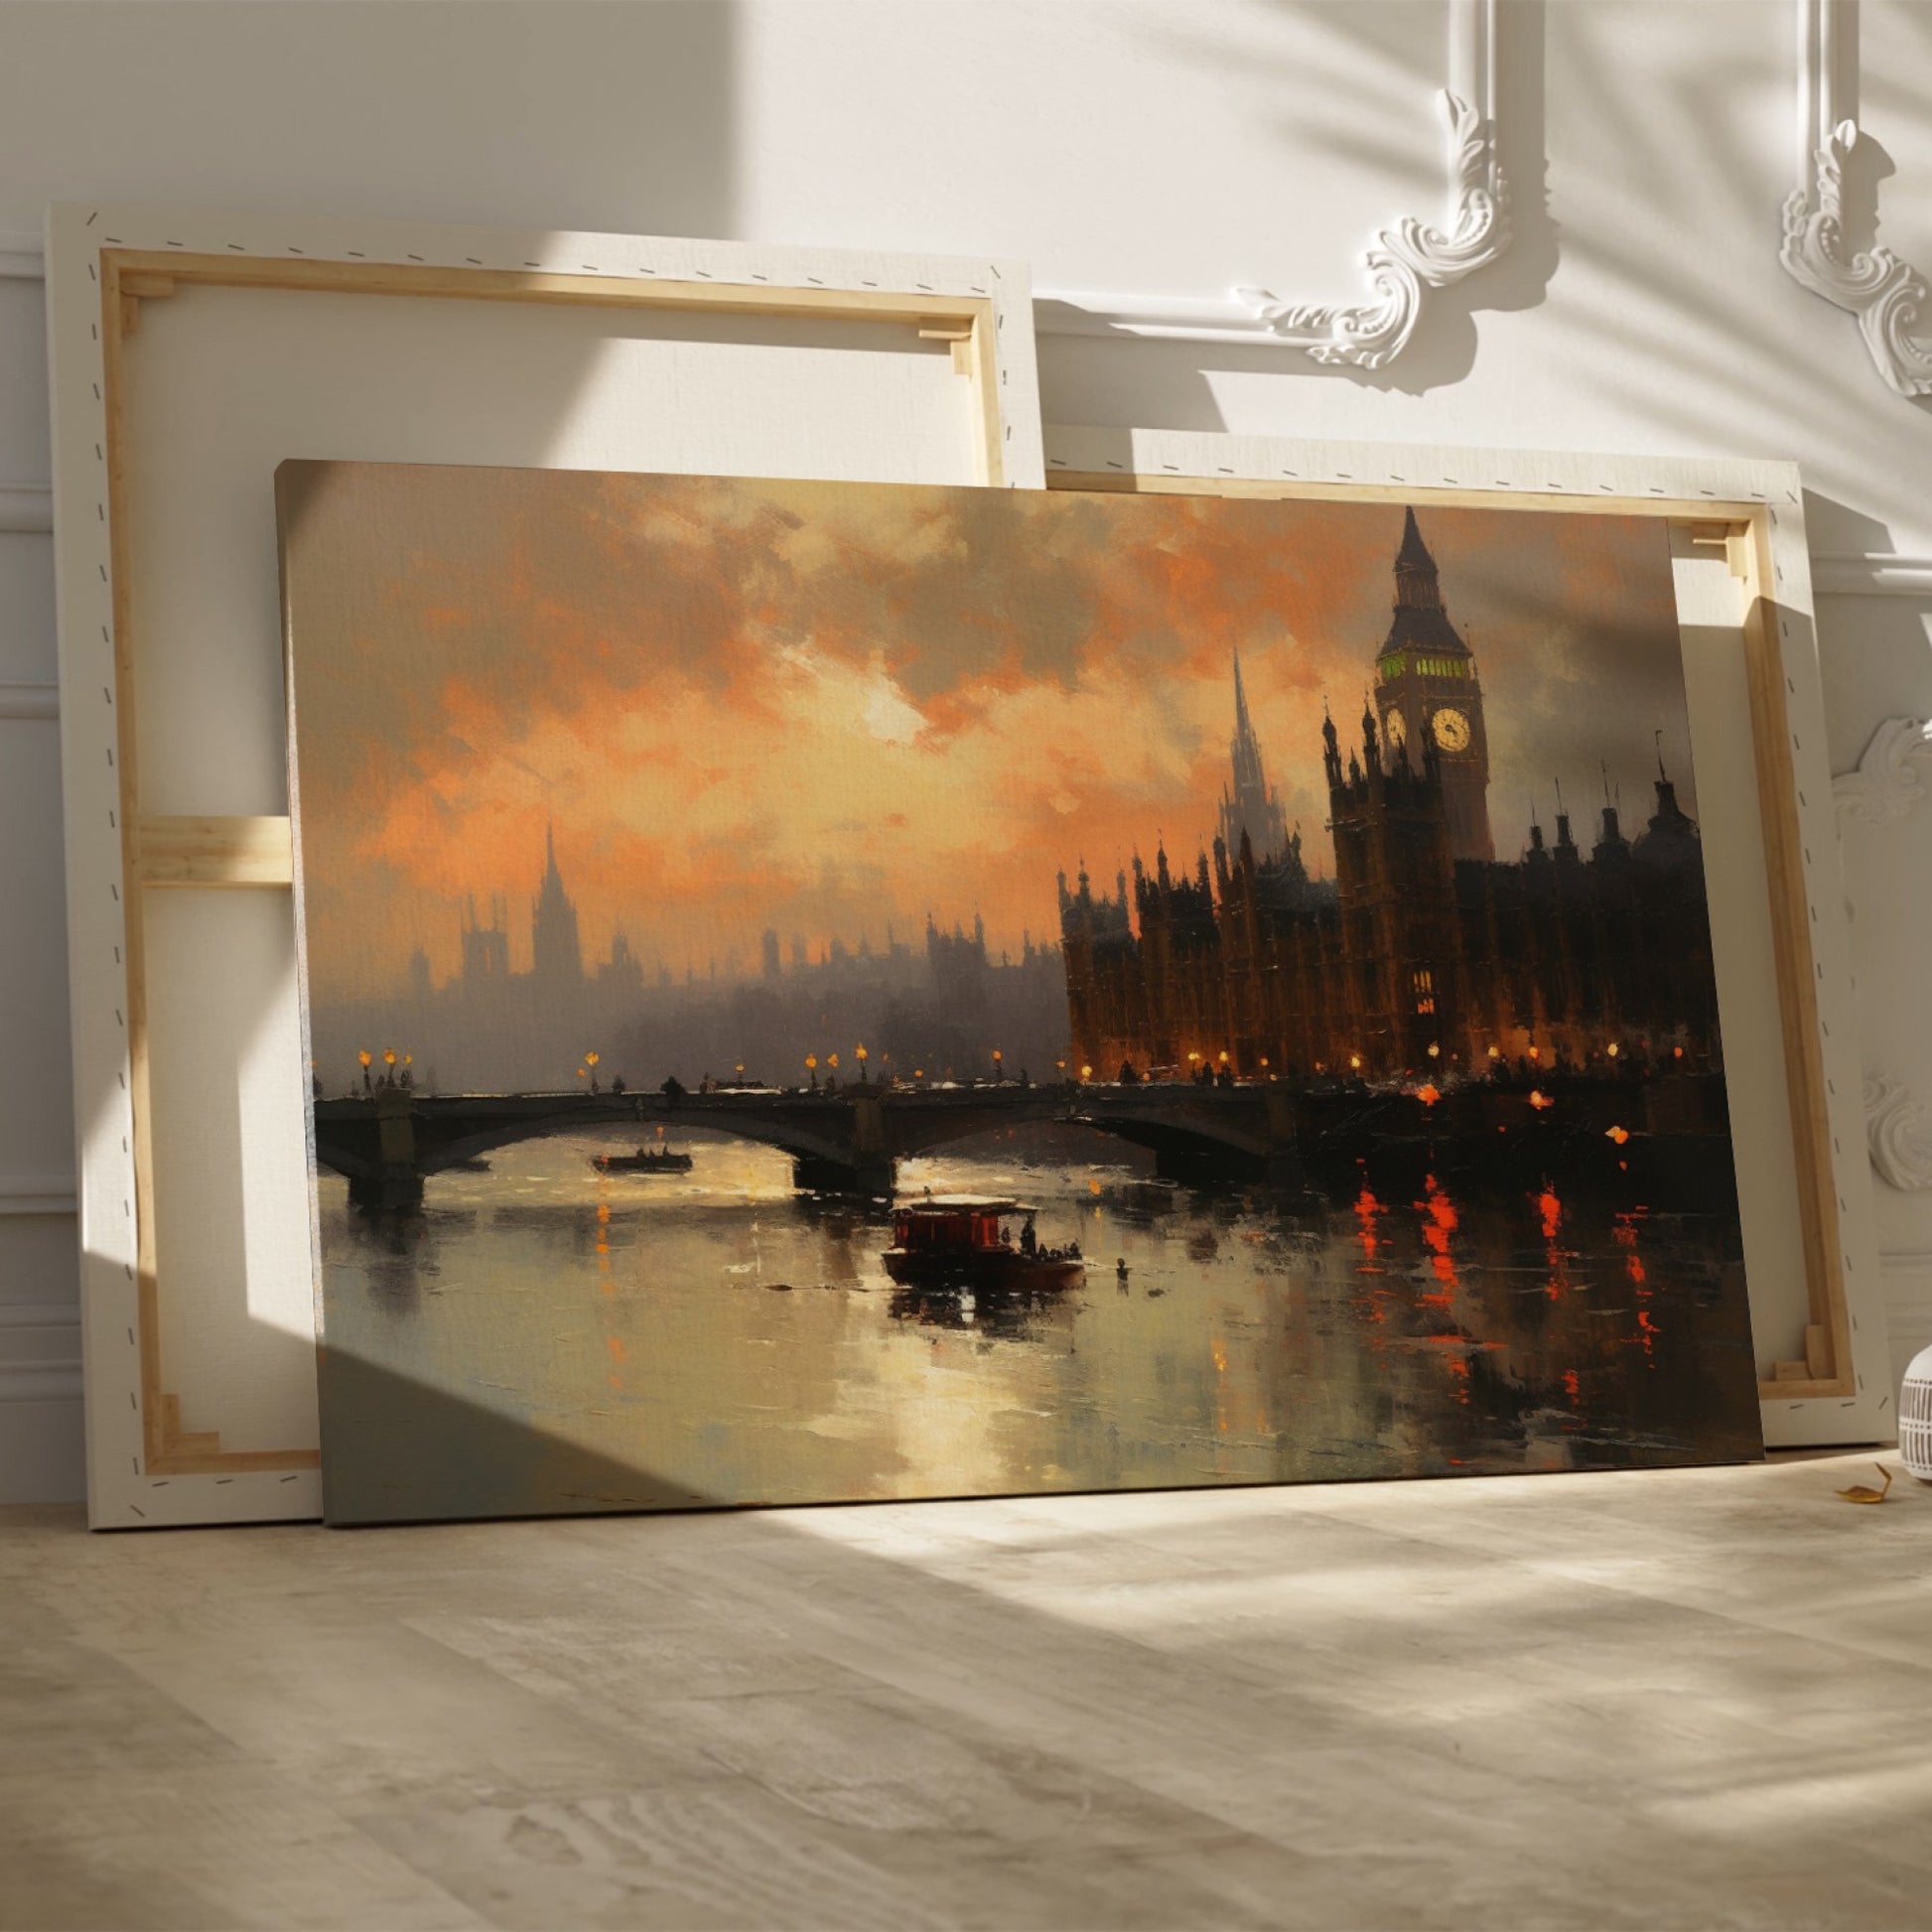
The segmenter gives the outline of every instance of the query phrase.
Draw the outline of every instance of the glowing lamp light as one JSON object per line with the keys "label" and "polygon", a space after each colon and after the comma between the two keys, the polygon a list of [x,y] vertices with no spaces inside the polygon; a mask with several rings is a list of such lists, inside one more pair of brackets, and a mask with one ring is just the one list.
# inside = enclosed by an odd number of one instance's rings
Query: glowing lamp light
{"label": "glowing lamp light", "polygon": [[1260,1065],[1263,1070],[1267,1070],[1270,1066],[1271,1062],[1267,1056],[1263,1056],[1260,1060]]}
{"label": "glowing lamp light", "polygon": [[1684,1056],[1684,1049],[1681,1045],[1673,1048],[1673,1057],[1681,1060]]}
{"label": "glowing lamp light", "polygon": [[576,1071],[578,1078],[583,1079],[588,1077],[588,1069],[581,1065]]}
{"label": "glowing lamp light", "polygon": [[1440,1043],[1432,1042],[1427,1049],[1428,1056],[1433,1060],[1440,1058],[1441,1052]]}
{"label": "glowing lamp light", "polygon": [[818,1064],[818,1060],[816,1054],[808,1054],[805,1059],[805,1064],[810,1071],[815,1071]]}
{"label": "glowing lamp light", "polygon": [[1080,1076],[1083,1080],[1091,1078],[1093,1070],[1091,1064],[1083,1063],[1079,1070]]}
{"label": "glowing lamp light", "polygon": [[1613,1125],[1606,1130],[1606,1138],[1610,1139],[1616,1146],[1620,1147],[1626,1144],[1630,1138],[1630,1133],[1619,1125]]}
{"label": "glowing lamp light", "polygon": [[358,1063],[365,1069],[371,1065],[373,1056],[368,1049],[360,1049],[357,1054]]}
{"label": "glowing lamp light", "polygon": [[924,1076],[922,1068],[915,1067],[913,1077],[916,1079],[922,1079]]}
{"label": "glowing lamp light", "polygon": [[1540,1111],[1553,1107],[1555,1103],[1553,1099],[1537,1089],[1533,1089],[1528,1097],[1530,1106],[1535,1110]]}
{"label": "glowing lamp light", "polygon": [[386,1066],[394,1067],[397,1060],[397,1054],[393,1048],[387,1048],[383,1050],[382,1058]]}
{"label": "glowing lamp light", "polygon": [[839,1063],[839,1056],[835,1051],[827,1057],[827,1064],[829,1068],[836,1069]]}
{"label": "glowing lamp light", "polygon": [[1614,1059],[1618,1056],[1620,1050],[1618,1042],[1613,1041],[1608,1043],[1605,1049],[1607,1057]]}
{"label": "glowing lamp light", "polygon": [[1500,1050],[1497,1046],[1492,1044],[1487,1049],[1488,1057],[1492,1060],[1500,1059]]}
{"label": "glowing lamp light", "polygon": [[1351,1054],[1349,1057],[1349,1065],[1352,1070],[1359,1071],[1362,1063],[1361,1058],[1359,1054]]}
{"label": "glowing lamp light", "polygon": [[1533,1062],[1540,1061],[1540,1048],[1534,1044],[1528,1046],[1527,1057]]}
{"label": "glowing lamp light", "polygon": [[413,1053],[406,1053],[402,1056],[403,1064],[407,1066],[413,1065]]}
{"label": "glowing lamp light", "polygon": [[600,1054],[594,1050],[586,1053],[585,1058],[586,1066],[595,1067],[600,1061]]}
{"label": "glowing lamp light", "polygon": [[1432,1083],[1426,1083],[1416,1090],[1417,1097],[1427,1107],[1431,1107],[1441,1099],[1440,1090]]}

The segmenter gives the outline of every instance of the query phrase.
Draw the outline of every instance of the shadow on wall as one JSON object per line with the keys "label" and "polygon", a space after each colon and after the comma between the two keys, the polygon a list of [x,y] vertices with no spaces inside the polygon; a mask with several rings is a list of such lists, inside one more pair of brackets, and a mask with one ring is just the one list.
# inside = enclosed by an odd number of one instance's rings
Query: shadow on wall
{"label": "shadow on wall", "polygon": [[[1422,395],[1467,377],[1480,346],[1475,312],[1528,310],[1540,304],[1559,261],[1558,228],[1550,214],[1545,130],[1545,0],[1513,0],[1497,10],[1497,147],[1509,190],[1512,240],[1500,260],[1456,285],[1430,291],[1423,321],[1408,346],[1382,369],[1322,365],[1298,349],[1262,345],[1048,337],[1040,343],[1043,384],[1061,358],[1077,358],[1123,398],[1161,395],[1160,427],[1212,432],[1228,427],[1205,375],[1209,371],[1349,381],[1359,387]],[[1356,5],[1308,8],[1295,0],[1268,0],[1330,34],[1333,56],[1319,76],[1299,69],[1279,74],[1283,97],[1294,103],[1306,133],[1308,115],[1320,116],[1319,139],[1326,151],[1386,176],[1414,176],[1418,127],[1424,129],[1430,172],[1410,205],[1390,207],[1384,227],[1410,215],[1434,226],[1443,221],[1442,150],[1431,98],[1447,78],[1448,29],[1419,46],[1407,8]],[[1294,203],[1289,199],[1278,230],[1258,237],[1253,261],[1230,265],[1230,280],[1256,280],[1286,300],[1372,303],[1376,296],[1358,255],[1311,262],[1296,250]],[[1413,118],[1398,128],[1364,118],[1360,77],[1365,67],[1401,76],[1396,92],[1413,101]],[[1202,38],[1173,37],[1171,49],[1179,60],[1225,63],[1227,50]],[[1124,420],[1145,420],[1145,402],[1128,406]]]}
{"label": "shadow on wall", "polygon": [[[10,9],[0,78],[0,185],[24,218],[48,199],[92,195],[146,201],[546,227],[561,221],[595,231],[720,236],[734,233],[738,202],[733,97],[739,10],[727,0],[701,4],[470,6],[457,26],[443,9],[382,7],[273,8],[103,6],[78,15],[60,9]],[[183,139],[184,126],[219,126],[220,139]],[[236,156],[246,156],[247,193],[237,196]]]}

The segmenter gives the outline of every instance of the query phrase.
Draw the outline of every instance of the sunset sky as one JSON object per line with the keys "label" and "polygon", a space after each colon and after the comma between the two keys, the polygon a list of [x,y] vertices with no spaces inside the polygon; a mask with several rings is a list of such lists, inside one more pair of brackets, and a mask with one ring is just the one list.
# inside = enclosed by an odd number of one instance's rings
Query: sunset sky
{"label": "sunset sky", "polygon": [[[292,464],[281,477],[310,974],[319,998],[392,992],[420,944],[439,982],[456,971],[464,897],[508,894],[513,967],[528,967],[530,913],[549,822],[593,963],[621,923],[647,964],[756,972],[761,931],[874,944],[983,913],[994,949],[1057,934],[1054,873],[1086,861],[1098,885],[1161,840],[1186,866],[1212,835],[1232,725],[1231,651],[1237,647],[1267,766],[1317,876],[1333,873],[1319,757],[1324,695],[1349,747],[1390,616],[1402,506],[345,464]],[[1427,507],[1418,518],[1482,680],[1492,764],[1489,809],[1499,859],[1523,847],[1532,796],[1550,836],[1557,779],[1586,846],[1594,834],[1606,759],[1632,834],[1650,814],[1657,729],[1686,810],[1697,811],[1664,526],[1613,517]]]}

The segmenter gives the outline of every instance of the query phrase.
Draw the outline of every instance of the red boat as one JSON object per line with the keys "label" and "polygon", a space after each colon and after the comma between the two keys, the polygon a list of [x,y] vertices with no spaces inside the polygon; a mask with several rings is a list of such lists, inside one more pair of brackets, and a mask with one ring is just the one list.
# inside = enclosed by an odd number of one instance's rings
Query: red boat
{"label": "red boat", "polygon": [[[882,1256],[888,1275],[901,1286],[1033,1293],[1076,1287],[1084,1281],[1084,1263],[1076,1242],[1060,1250],[1039,1245],[1035,1226],[1035,1210],[1008,1197],[933,1196],[895,1207],[894,1244]],[[1007,1224],[1008,1217],[1020,1217],[1023,1225],[1017,1239]]]}

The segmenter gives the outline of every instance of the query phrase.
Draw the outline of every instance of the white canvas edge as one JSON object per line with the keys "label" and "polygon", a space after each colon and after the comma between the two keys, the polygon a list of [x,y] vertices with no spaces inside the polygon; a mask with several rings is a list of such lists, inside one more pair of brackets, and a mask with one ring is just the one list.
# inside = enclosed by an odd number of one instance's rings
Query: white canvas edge
{"label": "white canvas edge", "polygon": [[992,301],[1006,486],[1037,487],[1044,482],[1029,270],[1024,263],[935,255],[810,249],[674,237],[649,237],[62,202],[47,212],[46,253],[60,699],[75,1119],[83,1378],[89,1521],[96,1528],[318,1518],[321,1512],[320,1471],[154,1476],[144,1473],[140,1384],[118,787],[98,259],[102,247],[249,257],[515,269],[634,279],[982,296]]}
{"label": "white canvas edge", "polygon": [[1768,1449],[1891,1441],[1895,1418],[1871,1180],[1865,1150],[1857,1008],[1799,471],[1793,463],[1752,460],[1554,453],[1253,437],[1222,433],[1049,426],[1044,431],[1048,471],[1399,486],[1422,497],[1434,490],[1549,495],[1759,502],[1767,506],[1774,591],[1786,618],[1783,658],[1807,900],[1810,909],[1834,1181],[1838,1199],[1856,1393],[1852,1396],[1764,1400],[1760,1410]]}

